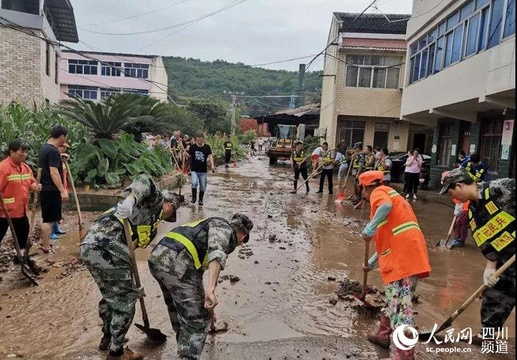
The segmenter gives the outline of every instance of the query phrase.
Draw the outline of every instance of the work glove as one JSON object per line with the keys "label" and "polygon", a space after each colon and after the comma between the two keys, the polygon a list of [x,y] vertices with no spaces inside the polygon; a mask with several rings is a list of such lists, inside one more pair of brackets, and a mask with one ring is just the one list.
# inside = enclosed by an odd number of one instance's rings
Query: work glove
{"label": "work glove", "polygon": [[491,276],[496,272],[496,269],[490,268],[485,268],[484,274],[483,275],[484,285],[488,287],[492,287],[498,282],[500,278],[499,277],[495,277]]}
{"label": "work glove", "polygon": [[458,203],[460,204],[456,204],[454,210],[454,216],[460,216],[463,210],[463,203]]}
{"label": "work glove", "polygon": [[135,203],[135,198],[131,195],[130,195],[123,201],[119,203],[118,202],[116,213],[115,211],[115,216],[122,219],[127,219],[132,215],[133,207]]}

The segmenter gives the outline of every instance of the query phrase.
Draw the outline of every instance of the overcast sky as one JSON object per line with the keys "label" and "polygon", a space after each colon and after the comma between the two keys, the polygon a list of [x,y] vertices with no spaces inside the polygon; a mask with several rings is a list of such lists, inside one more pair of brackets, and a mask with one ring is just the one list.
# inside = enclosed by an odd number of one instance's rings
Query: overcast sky
{"label": "overcast sky", "polygon": [[[251,65],[267,63],[319,53],[325,47],[333,11],[359,13],[370,4],[370,0],[152,0],[72,0],[81,43],[72,46],[81,50],[92,50],[89,45],[100,51],[190,57],[208,61],[219,59],[234,63],[239,62]],[[410,14],[412,0],[378,0],[376,5],[384,14]],[[311,58],[264,66],[263,68],[297,70],[299,63],[309,62]],[[147,33],[122,36],[94,33],[85,30],[107,33],[123,34],[141,32]],[[309,70],[322,69],[322,60],[318,59]],[[369,13],[380,13],[374,9],[369,9]]]}

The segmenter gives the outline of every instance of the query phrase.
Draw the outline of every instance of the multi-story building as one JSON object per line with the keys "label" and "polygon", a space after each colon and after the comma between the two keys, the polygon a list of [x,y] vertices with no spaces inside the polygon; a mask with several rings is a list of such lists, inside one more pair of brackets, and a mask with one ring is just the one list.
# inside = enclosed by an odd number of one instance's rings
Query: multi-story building
{"label": "multi-story building", "polygon": [[100,100],[113,94],[120,93],[132,93],[151,96],[162,101],[167,101],[168,78],[162,58],[158,56],[93,52],[79,52],[63,51],[63,55],[60,61],[61,97],[66,98],[71,94],[83,98],[93,100]]}
{"label": "multi-story building", "polygon": [[400,111],[407,44],[405,38],[407,21],[411,15],[396,15],[368,14],[334,13],[330,29],[324,67],[319,134],[322,128],[326,130],[326,141],[332,146],[344,139],[348,146],[360,141],[365,145],[387,147],[390,152],[404,151],[418,146],[422,151],[430,150],[432,131],[427,127],[400,120]]}
{"label": "multi-story building", "polygon": [[406,70],[401,113],[403,119],[431,126],[435,128],[432,145],[431,183],[437,185],[442,171],[451,169],[460,150],[470,153],[479,153],[482,160],[489,168],[489,178],[515,176],[516,163],[514,154],[515,134],[513,130],[515,114],[515,0],[468,0],[435,2],[415,0],[413,4],[413,13],[407,27],[407,33],[409,65]]}
{"label": "multi-story building", "polygon": [[78,43],[78,37],[73,8],[68,0],[2,0],[0,6],[0,104],[7,105],[13,101],[32,106],[58,102],[61,97],[59,85],[59,65],[60,51],[58,41]]}

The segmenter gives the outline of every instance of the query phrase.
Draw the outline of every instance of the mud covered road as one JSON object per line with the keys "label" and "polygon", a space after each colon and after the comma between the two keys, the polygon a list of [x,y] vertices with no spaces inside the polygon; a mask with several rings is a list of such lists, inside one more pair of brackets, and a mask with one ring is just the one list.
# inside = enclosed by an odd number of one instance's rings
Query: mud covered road
{"label": "mud covered road", "polygon": [[[230,255],[217,290],[219,304],[217,311],[219,322],[229,323],[229,331],[208,337],[203,359],[375,359],[389,356],[388,352],[368,343],[366,333],[376,329],[376,317],[363,312],[356,302],[339,299],[335,293],[339,281],[345,278],[361,281],[364,244],[359,235],[370,214],[366,205],[356,211],[348,201],[336,206],[334,196],[316,194],[317,180],[311,181],[311,193],[289,194],[292,186],[290,167],[283,165],[270,168],[266,157],[254,157],[230,169],[218,168],[217,174],[210,174],[204,207],[189,204],[179,210],[177,224],[209,216],[229,217],[236,211],[246,213],[255,223],[249,243]],[[17,267],[0,255],[0,263],[9,270],[0,274],[0,358],[51,359],[104,359],[106,355],[96,350],[101,333],[97,309],[100,294],[88,272],[74,261],[78,255],[77,220],[74,212],[66,212],[63,226],[69,233],[56,242],[57,254],[44,257],[34,247],[35,259],[48,269],[37,287],[31,287],[22,279]],[[433,246],[439,239],[445,237],[452,217],[453,208],[420,197],[413,205],[427,240],[432,269],[431,276],[418,284],[419,303],[415,305],[417,325],[422,329],[444,322],[480,285],[485,261],[470,239],[463,248],[449,251]],[[136,327],[131,327],[128,346],[146,355],[146,359],[174,359],[175,340],[158,285],[149,274],[146,259],[151,249],[137,250],[151,326],[162,330],[170,337],[164,345],[153,347]],[[510,329],[507,354],[482,354],[480,348],[470,344],[432,345],[418,344],[416,357],[422,359],[507,359],[515,357],[515,311],[505,325]],[[476,302],[457,319],[453,326],[456,332],[469,326],[475,334],[479,329],[479,313],[480,301]],[[382,287],[378,269],[369,274],[370,284]],[[163,222],[159,227],[162,235],[175,225]],[[99,213],[86,213],[84,222],[87,226]],[[457,353],[435,353],[457,346]],[[188,199],[190,191],[187,184],[182,190]],[[135,321],[141,323],[141,316],[138,306]],[[2,246],[5,255],[7,241]]]}

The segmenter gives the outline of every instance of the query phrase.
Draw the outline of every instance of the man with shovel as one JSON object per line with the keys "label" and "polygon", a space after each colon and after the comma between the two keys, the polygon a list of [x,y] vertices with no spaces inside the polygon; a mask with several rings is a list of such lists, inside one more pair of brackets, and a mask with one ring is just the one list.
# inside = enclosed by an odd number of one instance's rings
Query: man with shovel
{"label": "man with shovel", "polygon": [[[301,174],[303,179],[307,180],[308,176],[307,165],[307,160],[308,160],[302,147],[302,142],[297,142],[293,151],[291,155],[291,164],[294,174],[294,189],[297,190],[298,180]],[[305,182],[306,187],[306,191],[308,194],[310,190],[308,181]]]}
{"label": "man with shovel", "polygon": [[[372,269],[374,264],[378,261],[382,280],[385,284],[386,304],[381,313],[380,324],[377,334],[368,336],[368,340],[384,348],[390,348],[390,334],[400,325],[414,326],[412,300],[419,278],[427,277],[431,271],[425,239],[412,208],[404,198],[395,190],[390,187],[383,185],[384,175],[382,171],[366,171],[359,176],[359,183],[362,187],[362,195],[364,200],[371,204],[370,221],[363,230],[363,236],[367,246],[371,238],[375,242],[376,252],[364,267],[364,271],[368,272]],[[397,348],[393,359],[414,359],[414,349],[404,350]]]}
{"label": "man with shovel", "polygon": [[[158,282],[162,290],[169,314],[172,326],[176,334],[178,359],[199,359],[201,355],[209,329],[210,319],[214,325],[216,320],[214,310],[218,303],[215,293],[220,271],[225,268],[227,256],[234,251],[236,247],[248,242],[250,232],[253,227],[253,222],[244,214],[236,213],[229,221],[223,218],[213,217],[189,223],[173,229],[159,242],[152,252],[149,258],[149,265],[151,273]],[[203,276],[204,270],[209,270],[208,285],[205,291],[203,285]]]}
{"label": "man with shovel", "polygon": [[145,175],[140,175],[124,191],[126,199],[100,216],[90,227],[81,245],[80,257],[87,267],[98,286],[103,298],[99,304],[99,315],[103,322],[103,336],[99,345],[99,350],[110,350],[107,359],[134,360],[142,359],[141,355],[123,347],[125,336],[134,317],[136,301],[142,296],[142,289],[137,289],[132,280],[133,271],[132,262],[124,231],[124,218],[129,221],[133,240],[139,248],[146,248],[156,235],[158,223],[162,220],[172,222],[176,221],[176,213],[182,201],[178,195],[167,190],[160,191],[151,178]]}
{"label": "man with shovel", "polygon": [[451,171],[442,179],[443,185],[440,194],[448,193],[452,199],[456,199],[462,202],[470,201],[468,213],[468,218],[474,240],[487,261],[483,277],[484,284],[488,287],[482,292],[481,319],[482,330],[472,339],[473,343],[480,345],[489,338],[494,339],[494,334],[497,339],[497,331],[501,329],[515,306],[516,282],[516,272],[515,265],[510,267],[498,277],[491,276],[501,267],[516,253],[515,240],[516,224],[515,215],[515,179],[504,178],[482,183],[476,183],[467,170],[461,167]]}

